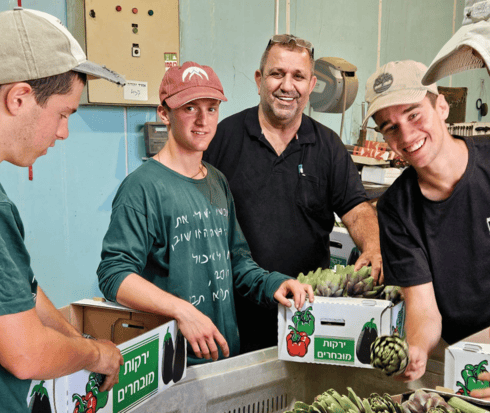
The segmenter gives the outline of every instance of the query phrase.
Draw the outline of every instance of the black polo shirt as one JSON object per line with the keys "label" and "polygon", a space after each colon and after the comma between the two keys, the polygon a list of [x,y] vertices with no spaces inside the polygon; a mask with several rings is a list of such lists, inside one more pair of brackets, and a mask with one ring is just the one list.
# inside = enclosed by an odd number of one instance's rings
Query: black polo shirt
{"label": "black polo shirt", "polygon": [[228,179],[236,204],[238,220],[250,246],[254,259],[264,268],[270,271],[278,271],[295,277],[300,273],[321,267],[329,268],[329,236],[334,224],[334,212],[341,216],[360,203],[368,200],[356,168],[340,138],[331,130],[307,116],[303,116],[297,139],[293,139],[283,153],[278,156],[261,131],[258,116],[258,107],[253,107],[225,119],[220,123],[215,137],[204,155],[204,159],[222,171]]}
{"label": "black polo shirt", "polygon": [[[293,139],[281,155],[277,154],[262,133],[258,118],[258,107],[253,107],[220,121],[216,135],[204,155],[204,159],[222,171],[227,178],[235,201],[238,221],[249,244],[253,259],[262,267],[270,271],[278,271],[294,277],[301,272],[306,273],[319,267],[328,268],[330,263],[329,236],[334,224],[334,212],[341,216],[360,203],[366,201],[367,197],[356,168],[340,138],[331,130],[304,114],[297,138]],[[236,294],[235,298],[238,323],[241,337],[242,352],[277,345],[277,308],[268,310],[259,307]]]}

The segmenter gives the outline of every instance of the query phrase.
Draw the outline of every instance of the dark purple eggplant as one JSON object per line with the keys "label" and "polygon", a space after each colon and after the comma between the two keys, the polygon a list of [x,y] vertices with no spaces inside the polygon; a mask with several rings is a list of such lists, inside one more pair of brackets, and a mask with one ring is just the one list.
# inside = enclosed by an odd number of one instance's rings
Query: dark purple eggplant
{"label": "dark purple eggplant", "polygon": [[186,363],[186,342],[182,332],[178,329],[176,340],[176,345],[174,362],[173,369],[173,381],[176,383],[182,378],[184,371]]}
{"label": "dark purple eggplant", "polygon": [[31,393],[31,399],[29,404],[29,408],[32,413],[52,413],[48,392],[44,386],[44,380],[39,383],[39,384],[35,385]]}
{"label": "dark purple eggplant", "polygon": [[365,323],[357,341],[356,350],[356,354],[359,361],[364,364],[370,364],[371,358],[371,351],[370,353],[371,344],[375,341],[378,336],[377,327],[374,321],[373,317],[369,322]]}
{"label": "dark purple eggplant", "polygon": [[164,337],[163,353],[162,360],[162,377],[164,384],[168,384],[172,380],[173,376],[173,367],[174,351],[174,347],[172,337],[168,327],[166,335]]}

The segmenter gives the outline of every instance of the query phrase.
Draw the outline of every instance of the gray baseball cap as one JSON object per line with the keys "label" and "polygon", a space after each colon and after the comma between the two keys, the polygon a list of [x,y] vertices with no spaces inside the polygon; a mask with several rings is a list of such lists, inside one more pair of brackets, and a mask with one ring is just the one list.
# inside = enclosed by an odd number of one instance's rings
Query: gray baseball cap
{"label": "gray baseball cap", "polygon": [[434,59],[421,82],[425,85],[433,83],[447,76],[468,70],[482,68],[486,67],[490,69],[490,0],[466,0],[465,4],[464,15],[462,26],[442,48]]}
{"label": "gray baseball cap", "polygon": [[0,13],[0,25],[2,32],[0,43],[0,85],[10,83],[37,79],[61,74],[72,70],[84,73],[90,77],[106,79],[119,85],[125,85],[125,78],[103,66],[88,61],[84,52],[79,44],[71,34],[63,25],[60,20],[49,14],[35,10],[16,8],[13,10]]}
{"label": "gray baseball cap", "polygon": [[436,84],[424,85],[421,82],[427,68],[424,64],[411,60],[389,62],[382,66],[372,75],[368,79],[366,83],[365,100],[368,104],[367,112],[363,121],[362,127],[365,127],[370,117],[380,110],[388,107],[416,103],[422,101],[428,92],[438,95],[439,93]]}

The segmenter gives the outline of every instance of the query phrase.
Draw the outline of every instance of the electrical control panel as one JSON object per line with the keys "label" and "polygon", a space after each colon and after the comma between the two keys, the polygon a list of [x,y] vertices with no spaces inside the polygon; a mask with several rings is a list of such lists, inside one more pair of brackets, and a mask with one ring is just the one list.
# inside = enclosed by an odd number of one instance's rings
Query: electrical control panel
{"label": "electrical control panel", "polygon": [[161,122],[146,122],[144,126],[145,146],[146,152],[146,156],[149,157],[156,155],[164,146],[168,139],[168,133],[167,126]]}
{"label": "electrical control panel", "polygon": [[101,79],[89,79],[82,98],[81,104],[99,104],[133,106],[155,106],[160,103],[158,93],[160,83],[167,68],[179,64],[179,13],[178,0],[67,0],[68,17],[67,22],[68,28],[85,50],[88,60],[105,66],[123,76],[128,84],[123,87]]}

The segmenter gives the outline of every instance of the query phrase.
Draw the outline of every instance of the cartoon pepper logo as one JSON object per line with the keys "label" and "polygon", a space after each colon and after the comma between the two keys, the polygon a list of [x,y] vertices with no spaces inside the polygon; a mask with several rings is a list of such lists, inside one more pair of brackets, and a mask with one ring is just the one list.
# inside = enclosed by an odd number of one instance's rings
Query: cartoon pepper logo
{"label": "cartoon pepper logo", "polygon": [[108,392],[100,392],[99,389],[104,380],[104,375],[97,373],[92,373],[89,375],[89,379],[86,386],[86,395],[82,396],[78,394],[74,394],[72,398],[76,402],[74,412],[72,413],[94,413],[106,406],[108,399]]}
{"label": "cartoon pepper logo", "polygon": [[303,311],[297,311],[292,318],[295,327],[289,325],[290,333],[286,336],[287,350],[290,356],[304,357],[306,355],[311,339],[308,337],[313,334],[315,329],[315,317],[311,314],[312,306]]}
{"label": "cartoon pepper logo", "polygon": [[464,381],[464,384],[459,381],[455,384],[460,387],[457,393],[461,395],[468,396],[472,390],[481,389],[490,387],[489,381],[483,381],[478,379],[479,374],[487,371],[485,366],[489,364],[487,360],[482,360],[479,364],[475,365],[467,364],[461,374]]}
{"label": "cartoon pepper logo", "polygon": [[303,311],[297,311],[292,318],[292,320],[295,326],[297,331],[301,332],[305,332],[307,336],[311,336],[314,332],[315,328],[315,317],[311,314],[312,306]]}

